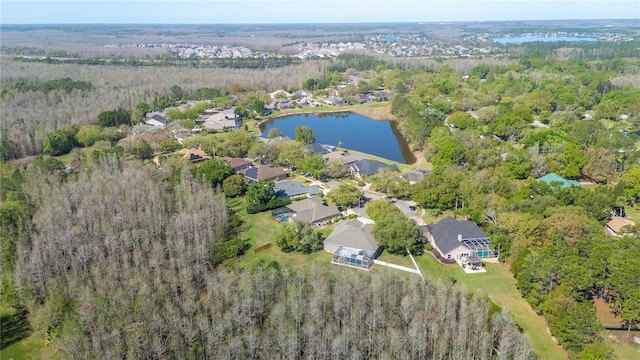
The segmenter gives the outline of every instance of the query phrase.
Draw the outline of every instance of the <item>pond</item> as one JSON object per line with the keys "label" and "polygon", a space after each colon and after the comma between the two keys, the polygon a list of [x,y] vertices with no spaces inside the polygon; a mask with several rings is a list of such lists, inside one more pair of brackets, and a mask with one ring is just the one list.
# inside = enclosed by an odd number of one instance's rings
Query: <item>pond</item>
{"label": "pond", "polygon": [[362,115],[348,112],[333,113],[299,114],[268,120],[260,125],[260,129],[265,137],[271,128],[278,128],[284,136],[295,139],[295,129],[299,126],[307,126],[314,130],[316,142],[336,146],[342,141],[344,148],[373,155],[401,163],[408,164],[415,162],[416,158],[411,151],[409,146],[398,130],[395,122],[387,120],[375,120]]}

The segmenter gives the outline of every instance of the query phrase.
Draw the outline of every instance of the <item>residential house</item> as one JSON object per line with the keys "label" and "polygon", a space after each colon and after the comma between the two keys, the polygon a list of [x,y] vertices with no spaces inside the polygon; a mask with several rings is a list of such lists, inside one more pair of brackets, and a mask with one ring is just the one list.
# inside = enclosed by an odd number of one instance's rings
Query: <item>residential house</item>
{"label": "residential house", "polygon": [[275,186],[274,189],[277,197],[283,198],[287,198],[292,199],[304,196],[309,197],[323,193],[319,187],[315,185],[309,186],[304,186],[303,182],[292,180],[281,180],[275,182]]}
{"label": "residential house", "polygon": [[371,102],[371,98],[364,94],[356,94],[354,97],[355,101],[361,104],[364,103]]}
{"label": "residential house", "polygon": [[327,154],[323,155],[323,158],[326,160],[337,159],[342,161],[346,164],[350,164],[357,161],[365,159],[363,155],[357,154],[353,154],[341,151],[334,151]]}
{"label": "residential house", "polygon": [[242,158],[234,157],[230,157],[226,156],[228,157],[223,157],[224,160],[228,162],[236,173],[241,172],[246,169],[250,167],[252,163],[249,161]]}
{"label": "residential house", "polygon": [[157,127],[164,129],[168,124],[169,123],[168,119],[158,113],[153,113],[151,114],[146,116],[145,120],[145,124],[152,126]]}
{"label": "residential house", "polygon": [[394,171],[398,171],[398,167],[394,164],[388,164],[381,162],[377,160],[363,159],[364,160],[359,160],[349,164],[349,168],[352,175],[359,178],[363,176],[368,176],[376,174],[380,169],[387,168]]}
{"label": "residential house", "polygon": [[445,259],[454,259],[458,261],[462,261],[471,256],[476,256],[480,258],[491,258],[496,256],[491,243],[490,239],[487,234],[474,223],[468,220],[457,220],[451,217],[446,217],[436,224],[427,225],[426,236],[428,240],[441,255]]}
{"label": "residential house", "polygon": [[291,109],[295,108],[294,104],[288,99],[274,99],[273,102],[272,107],[276,109],[281,110]]}
{"label": "residential house", "polygon": [[357,219],[338,221],[334,230],[327,238],[324,242],[324,249],[332,254],[332,263],[335,264],[349,266],[361,269],[369,270],[374,263],[374,260],[379,256],[383,249],[378,245],[373,236],[372,231],[373,225],[367,222],[363,222]]}
{"label": "residential house", "polygon": [[318,226],[328,224],[341,215],[341,214],[337,207],[325,205],[324,200],[317,196],[312,196],[308,198],[300,201],[294,202],[280,209],[278,212],[283,213],[287,212],[290,214],[289,218],[302,220]]}
{"label": "residential house", "polygon": [[334,106],[341,106],[348,105],[348,102],[341,97],[339,96],[330,96],[324,99],[324,103]]}
{"label": "residential house", "polygon": [[375,97],[376,101],[385,101],[389,100],[389,93],[388,93],[384,91],[374,91],[370,93]]}
{"label": "residential house", "polygon": [[202,115],[200,119],[207,130],[214,131],[219,131],[238,130],[241,119],[239,115],[234,114],[234,109],[227,109],[220,111],[213,110],[206,112],[210,115]]}
{"label": "residential house", "polygon": [[562,177],[554,173],[551,173],[537,179],[536,181],[544,182],[551,186],[557,185],[561,188],[567,188],[572,186],[576,186],[580,187],[581,186],[579,182],[574,180],[569,180]]}
{"label": "residential house", "polygon": [[316,143],[311,143],[313,144],[306,144],[305,147],[315,155],[320,155],[322,156],[330,153],[331,151],[329,147],[329,146]]}
{"label": "residential house", "polygon": [[401,176],[407,180],[412,185],[413,185],[419,182],[426,176],[434,172],[431,170],[425,169],[421,169],[419,168],[402,174]]}
{"label": "residential house", "polygon": [[280,89],[281,90],[277,90],[269,94],[269,96],[273,99],[279,98],[284,99],[286,98],[287,99],[291,98],[293,95],[290,93],[284,90]]}
{"label": "residential house", "polygon": [[243,173],[242,173],[246,180],[252,183],[256,183],[263,180],[268,181],[276,181],[285,179],[287,175],[285,171],[282,167],[272,167],[268,165],[257,165],[255,166],[251,166],[245,169]]}
{"label": "residential house", "polygon": [[374,253],[376,258],[381,253],[382,249],[376,241],[372,233],[373,225],[369,222],[364,222],[357,218],[353,219],[339,221],[336,225],[333,232],[327,237],[323,243],[324,245],[324,250],[333,253],[341,246],[347,247],[360,250],[365,250]]}
{"label": "residential house", "polygon": [[183,155],[184,158],[189,160],[192,163],[199,163],[208,159],[211,159],[211,157],[207,155],[204,151],[199,148],[192,148],[190,149],[183,149],[179,151],[178,152]]}
{"label": "residential house", "polygon": [[621,237],[628,233],[629,228],[635,226],[635,222],[626,219],[622,217],[614,216],[604,227],[613,235],[617,237]]}

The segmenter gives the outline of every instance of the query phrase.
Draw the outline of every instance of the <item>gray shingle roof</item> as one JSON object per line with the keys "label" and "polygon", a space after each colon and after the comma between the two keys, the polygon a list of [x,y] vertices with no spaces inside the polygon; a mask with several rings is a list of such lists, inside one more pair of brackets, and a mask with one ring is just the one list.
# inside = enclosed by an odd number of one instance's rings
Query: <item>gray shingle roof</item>
{"label": "gray shingle roof", "polygon": [[324,243],[333,244],[340,246],[344,246],[356,249],[367,250],[375,253],[378,251],[379,247],[372,233],[373,226],[370,224],[366,224],[357,219],[353,219],[351,220],[344,220],[337,223],[333,232],[325,239]]}
{"label": "gray shingle roof", "polygon": [[350,167],[355,167],[360,175],[364,175],[367,176],[375,174],[382,168],[388,168],[397,172],[398,168],[394,163],[390,165],[376,160],[364,159],[363,160],[359,160],[352,163]]}
{"label": "gray shingle roof", "polygon": [[290,198],[307,195],[315,195],[323,192],[315,185],[309,186],[304,186],[301,182],[292,180],[282,180],[275,182],[275,189],[277,197]]}
{"label": "gray shingle roof", "polygon": [[460,246],[467,246],[458,239],[460,234],[462,239],[488,239],[488,235],[474,223],[468,220],[461,220],[459,221],[450,217],[446,217],[436,224],[429,225],[428,230],[433,237],[435,244],[442,254],[445,255]]}
{"label": "gray shingle roof", "polygon": [[310,198],[295,202],[286,206],[288,208],[295,213],[297,218],[313,223],[325,221],[340,216],[340,212],[337,207],[324,205],[324,200],[316,196],[309,197]]}

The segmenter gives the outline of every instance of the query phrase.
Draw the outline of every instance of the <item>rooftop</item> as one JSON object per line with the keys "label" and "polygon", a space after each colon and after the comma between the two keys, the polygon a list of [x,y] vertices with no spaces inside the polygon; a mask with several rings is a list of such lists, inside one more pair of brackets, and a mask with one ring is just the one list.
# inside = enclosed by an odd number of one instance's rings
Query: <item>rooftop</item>
{"label": "rooftop", "polygon": [[488,235],[474,223],[468,220],[457,220],[451,217],[447,216],[437,223],[428,226],[428,230],[433,237],[437,247],[444,254],[448,253],[462,245],[470,249],[475,249],[478,245],[482,246],[491,245]]}
{"label": "rooftop", "polygon": [[349,247],[349,248],[365,250],[375,253],[378,251],[379,247],[372,233],[373,225],[369,223],[364,223],[357,218],[350,220],[344,220],[337,223],[334,230],[327,238],[324,242],[326,243]]}
{"label": "rooftop", "polygon": [[311,197],[300,201],[294,202],[286,207],[296,213],[296,217],[311,223],[319,222],[331,219],[340,215],[340,211],[334,206],[328,206],[324,204],[324,200],[316,196],[311,196]]}
{"label": "rooftop", "polygon": [[544,182],[550,185],[553,185],[553,183],[559,183],[561,188],[566,188],[572,186],[581,186],[579,182],[574,180],[569,180],[562,177],[554,173],[551,173],[537,179],[535,180],[538,181]]}

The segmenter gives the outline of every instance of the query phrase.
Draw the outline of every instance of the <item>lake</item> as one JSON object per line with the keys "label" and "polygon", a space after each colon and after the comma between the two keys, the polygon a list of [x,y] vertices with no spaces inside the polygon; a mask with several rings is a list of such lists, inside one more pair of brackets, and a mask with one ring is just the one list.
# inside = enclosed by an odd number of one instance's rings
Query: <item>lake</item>
{"label": "lake", "polygon": [[265,137],[271,128],[278,128],[284,136],[295,139],[295,128],[299,126],[307,126],[314,130],[316,142],[336,146],[341,140],[344,148],[366,153],[401,163],[407,164],[415,162],[416,158],[411,151],[409,146],[396,127],[396,123],[388,120],[375,120],[362,115],[348,112],[340,112],[338,113],[299,114],[268,120],[260,125],[260,129]]}
{"label": "lake", "polygon": [[497,38],[491,39],[495,42],[506,44],[506,43],[519,44],[529,42],[547,42],[570,41],[595,41],[595,38],[588,36],[523,36],[519,37],[507,37]]}

